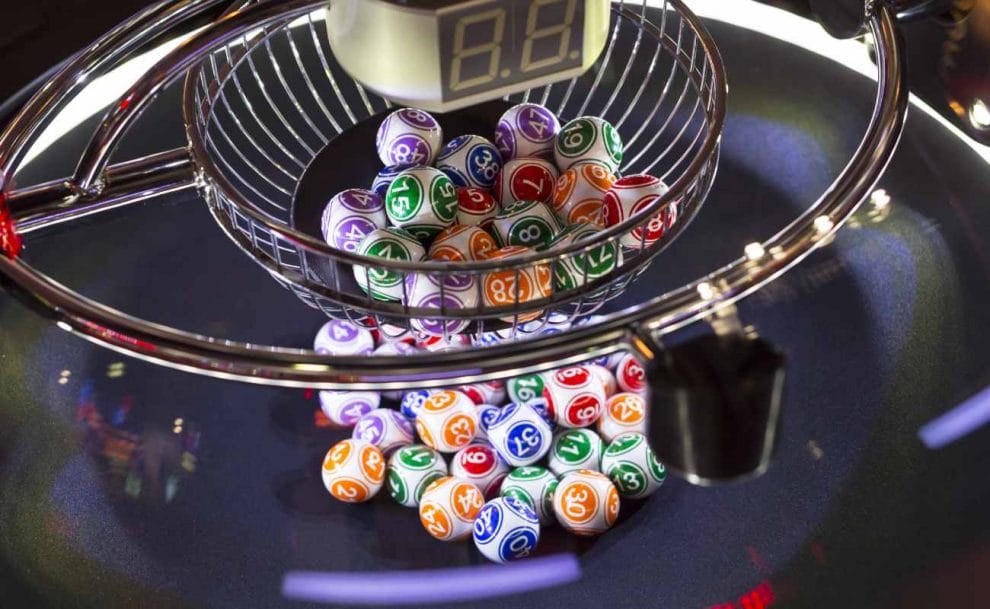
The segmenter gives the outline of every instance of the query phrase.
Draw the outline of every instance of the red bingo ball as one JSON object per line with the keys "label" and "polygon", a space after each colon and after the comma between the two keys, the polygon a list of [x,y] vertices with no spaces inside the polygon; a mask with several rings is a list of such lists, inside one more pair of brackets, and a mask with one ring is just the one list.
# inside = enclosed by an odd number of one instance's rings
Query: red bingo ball
{"label": "red bingo ball", "polygon": [[498,453],[489,445],[478,443],[473,443],[458,451],[452,459],[450,469],[451,475],[474,484],[482,493],[486,500],[498,496],[503,480],[510,470],[509,466],[499,458]]}
{"label": "red bingo ball", "polygon": [[457,224],[469,226],[478,226],[487,230],[491,225],[498,211],[498,205],[494,197],[485,189],[475,187],[459,188],[457,192],[458,199]]}
{"label": "red bingo ball", "polygon": [[493,189],[494,197],[503,205],[508,205],[517,201],[539,201],[545,203],[551,202],[558,173],[556,167],[551,163],[545,160],[537,158],[519,158],[507,162],[496,179]]}
{"label": "red bingo ball", "polygon": [[645,389],[645,373],[643,368],[639,361],[630,353],[626,353],[621,359],[616,369],[616,380],[619,387],[623,391],[636,393],[641,392]]}
{"label": "red bingo ball", "polygon": [[550,413],[559,425],[570,428],[585,427],[594,423],[600,417],[606,402],[605,389],[597,375],[586,366],[580,365],[558,369],[546,376],[543,396],[547,400]]}
{"label": "red bingo ball", "polygon": [[[668,191],[668,186],[658,178],[643,174],[624,176],[615,182],[604,196],[603,217],[606,226],[611,227],[619,224],[648,208],[657,205],[657,200]],[[623,235],[620,242],[624,246],[636,249],[650,246],[662,239],[664,235],[675,223],[678,216],[679,202],[674,201],[665,206],[650,217],[641,219],[637,226]]]}

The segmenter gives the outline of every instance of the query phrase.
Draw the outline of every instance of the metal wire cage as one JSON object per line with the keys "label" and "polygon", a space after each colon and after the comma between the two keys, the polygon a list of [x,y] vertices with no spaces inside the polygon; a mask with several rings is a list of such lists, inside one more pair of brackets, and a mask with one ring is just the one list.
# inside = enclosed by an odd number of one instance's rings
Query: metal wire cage
{"label": "metal wire cage", "polygon": [[[304,302],[332,317],[375,324],[399,336],[419,320],[430,319],[434,333],[479,332],[508,325],[513,329],[543,325],[553,314],[571,319],[590,314],[620,293],[689,224],[702,205],[715,176],[727,84],[718,52],[702,25],[678,0],[665,0],[658,11],[647,12],[646,3],[613,4],[609,43],[592,69],[579,77],[505,97],[506,103],[536,102],[548,106],[563,120],[586,115],[600,116],[614,125],[626,144],[622,174],[650,173],[672,186],[667,193],[625,221],[578,242],[497,261],[454,263],[424,260],[408,262],[364,257],[330,247],[316,235],[303,233],[293,222],[294,197],[308,167],[333,138],[364,121],[380,121],[393,102],[370,92],[348,76],[334,58],[325,34],[326,11],[286,17],[214,50],[187,74],[185,93],[186,122],[193,158],[203,171],[212,215],[236,244]],[[374,298],[370,286],[357,286],[351,276],[355,264],[399,279],[404,295],[396,303]],[[410,305],[405,280],[418,274],[440,288],[439,298]],[[458,306],[443,293],[449,284],[470,285],[472,306]],[[588,258],[612,257],[616,262],[607,273],[589,274]],[[565,268],[575,278],[567,283],[555,280]],[[492,284],[501,290],[500,299],[485,298]]]}

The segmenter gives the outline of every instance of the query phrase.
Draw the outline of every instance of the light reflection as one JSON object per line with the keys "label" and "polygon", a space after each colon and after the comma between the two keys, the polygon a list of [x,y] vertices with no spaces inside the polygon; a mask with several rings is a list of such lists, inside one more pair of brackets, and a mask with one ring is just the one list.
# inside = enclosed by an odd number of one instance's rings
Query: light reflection
{"label": "light reflection", "polygon": [[827,216],[823,215],[815,218],[813,225],[817,233],[821,236],[828,234],[834,227],[834,221]]}
{"label": "light reflection", "polygon": [[981,99],[975,99],[972,104],[969,111],[969,119],[973,127],[980,130],[990,129],[990,107]]}
{"label": "light reflection", "polygon": [[748,260],[753,261],[757,261],[765,256],[766,252],[762,244],[755,242],[745,245],[744,252]]}

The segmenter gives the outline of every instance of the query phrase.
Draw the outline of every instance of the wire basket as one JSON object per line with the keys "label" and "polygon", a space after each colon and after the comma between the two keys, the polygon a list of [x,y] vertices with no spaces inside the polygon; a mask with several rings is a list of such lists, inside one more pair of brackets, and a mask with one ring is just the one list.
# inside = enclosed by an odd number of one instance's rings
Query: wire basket
{"label": "wire basket", "polygon": [[[370,92],[348,76],[336,62],[325,35],[325,11],[286,18],[209,53],[187,76],[185,92],[186,122],[193,158],[202,170],[211,211],[223,230],[240,248],[303,301],[330,316],[375,325],[397,336],[409,331],[412,320],[432,320],[439,334],[540,326],[554,314],[570,319],[590,314],[619,294],[685,229],[702,206],[715,174],[726,89],[722,65],[713,46],[703,44],[702,27],[679,1],[664,1],[660,10],[647,11],[646,4],[613,4],[609,43],[593,68],[580,77],[505,97],[505,106],[528,101],[547,105],[564,121],[583,115],[598,115],[616,126],[627,149],[621,174],[650,173],[671,186],[667,193],[625,221],[575,243],[504,260],[455,263],[432,261],[404,262],[360,256],[328,246],[314,231],[301,231],[294,217],[297,192],[309,166],[334,138],[362,123],[379,123],[393,103]],[[398,303],[374,299],[353,280],[354,264],[400,277],[404,292],[408,276],[425,275],[441,290],[435,306],[409,306],[404,296]],[[477,289],[476,306],[451,306],[443,291],[451,281]],[[589,276],[586,259],[613,251],[622,261],[602,276]],[[553,280],[561,268],[580,269],[580,276],[568,285]],[[504,295],[494,304],[484,293],[486,282],[498,281]],[[660,238],[647,244],[646,234]],[[639,247],[623,246],[639,240]]]}

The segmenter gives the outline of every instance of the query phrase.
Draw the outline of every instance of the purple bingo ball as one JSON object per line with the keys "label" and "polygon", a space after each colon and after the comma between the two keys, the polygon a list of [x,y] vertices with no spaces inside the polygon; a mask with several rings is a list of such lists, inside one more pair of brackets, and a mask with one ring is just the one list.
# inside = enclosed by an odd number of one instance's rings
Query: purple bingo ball
{"label": "purple bingo ball", "polygon": [[555,140],[561,128],[559,120],[549,109],[538,104],[526,103],[514,106],[505,112],[500,119],[496,131],[495,142],[504,162],[518,158],[529,157],[552,158]]}
{"label": "purple bingo ball", "polygon": [[349,252],[355,252],[366,236],[376,229],[387,227],[387,218],[383,198],[374,192],[362,189],[349,189],[336,194],[326,206],[321,217],[321,229],[326,242],[333,247]]}
{"label": "purple bingo ball", "polygon": [[438,122],[428,113],[422,110],[413,108],[403,108],[393,112],[382,122],[377,133],[376,146],[379,157],[386,166],[406,164],[417,165],[431,165],[442,147],[443,138],[442,130]]}

